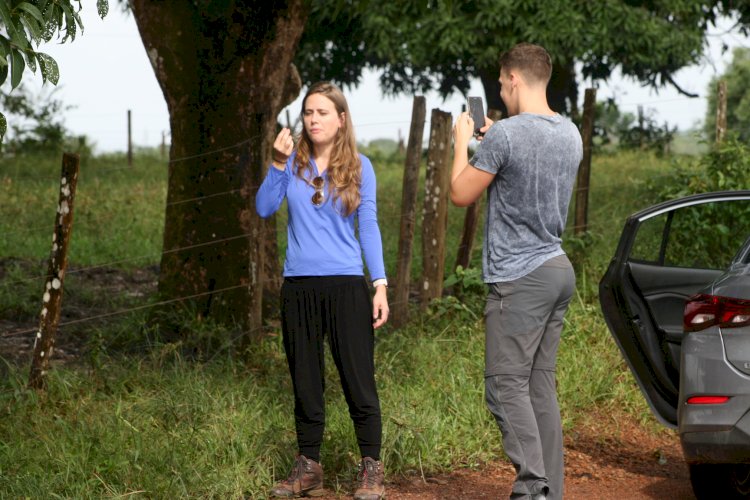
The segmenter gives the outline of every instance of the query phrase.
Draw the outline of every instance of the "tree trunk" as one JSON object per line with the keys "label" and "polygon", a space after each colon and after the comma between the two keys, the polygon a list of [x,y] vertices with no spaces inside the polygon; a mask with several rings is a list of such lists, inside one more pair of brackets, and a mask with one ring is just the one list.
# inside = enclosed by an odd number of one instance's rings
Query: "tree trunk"
{"label": "tree trunk", "polygon": [[577,121],[578,111],[577,102],[578,94],[577,83],[575,77],[574,61],[561,62],[557,62],[553,63],[552,75],[547,88],[547,95],[548,103],[551,109],[559,113],[567,115]]}
{"label": "tree trunk", "polygon": [[501,112],[503,117],[507,117],[507,110],[500,96],[499,71],[499,66],[493,66],[491,67],[479,69],[479,76],[485,92],[485,96],[487,103],[487,110],[496,110]]}
{"label": "tree trunk", "polygon": [[304,0],[290,0],[283,9],[266,2],[215,1],[201,2],[132,0],[131,4],[145,48],[165,97],[170,115],[171,143],[164,241],[159,280],[159,292],[180,310],[224,324],[239,325],[251,335],[257,335],[262,325],[262,293],[264,278],[265,249],[268,225],[256,215],[254,198],[269,162],[278,113],[287,104],[288,90],[284,83],[290,79],[292,58],[306,21],[308,8]]}

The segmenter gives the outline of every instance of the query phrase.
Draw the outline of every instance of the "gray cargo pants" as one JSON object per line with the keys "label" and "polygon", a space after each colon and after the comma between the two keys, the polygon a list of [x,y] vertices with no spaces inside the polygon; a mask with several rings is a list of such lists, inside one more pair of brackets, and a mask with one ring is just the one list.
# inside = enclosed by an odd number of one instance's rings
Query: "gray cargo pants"
{"label": "gray cargo pants", "polygon": [[575,289],[575,276],[571,265],[566,256],[562,255],[549,260],[527,275],[514,281],[490,284],[485,313],[486,330],[485,355],[485,394],[487,403],[501,430],[505,452],[513,463],[517,473],[510,499],[527,498],[531,495],[546,491],[548,499],[563,499],[563,450],[561,420],[556,394],[555,367],[564,315]]}

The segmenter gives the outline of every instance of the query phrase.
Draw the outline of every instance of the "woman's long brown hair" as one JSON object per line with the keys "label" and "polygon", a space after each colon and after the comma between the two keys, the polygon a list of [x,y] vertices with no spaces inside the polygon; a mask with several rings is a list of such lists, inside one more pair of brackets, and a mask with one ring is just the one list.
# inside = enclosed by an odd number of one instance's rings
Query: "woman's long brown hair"
{"label": "woman's long brown hair", "polygon": [[[320,82],[311,86],[304,98],[302,104],[302,116],[304,116],[305,106],[308,96],[315,94],[321,94],[333,102],[338,115],[344,114],[344,123],[339,129],[335,138],[329,163],[326,172],[332,192],[333,201],[340,200],[344,215],[348,216],[352,214],[360,204],[361,164],[354,134],[353,126],[347,102],[341,90],[330,82]],[[313,149],[313,144],[306,130],[303,125],[297,147],[297,153],[295,159],[296,175],[305,181],[317,175],[313,170],[310,160]]]}

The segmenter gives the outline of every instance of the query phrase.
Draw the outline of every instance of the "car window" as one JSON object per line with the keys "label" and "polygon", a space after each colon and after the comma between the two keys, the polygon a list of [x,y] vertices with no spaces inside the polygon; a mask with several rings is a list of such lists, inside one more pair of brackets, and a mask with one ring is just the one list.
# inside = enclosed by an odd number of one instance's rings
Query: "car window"
{"label": "car window", "polygon": [[633,260],[651,263],[661,263],[664,259],[660,256],[663,251],[662,246],[664,231],[669,219],[668,214],[663,214],[646,220],[639,225],[636,235],[633,248],[630,254]]}
{"label": "car window", "polygon": [[647,219],[639,225],[631,254],[632,259],[664,266],[675,267],[709,269],[726,269],[750,234],[750,200],[736,200],[701,204],[685,207]]}

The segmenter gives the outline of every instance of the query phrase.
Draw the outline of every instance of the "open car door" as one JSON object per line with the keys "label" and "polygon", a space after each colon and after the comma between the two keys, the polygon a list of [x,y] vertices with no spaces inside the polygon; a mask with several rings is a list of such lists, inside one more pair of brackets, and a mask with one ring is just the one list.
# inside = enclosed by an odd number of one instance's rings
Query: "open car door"
{"label": "open car door", "polygon": [[627,219],[615,254],[599,285],[601,308],[608,326],[655,416],[666,425],[676,428],[679,390],[680,351],[683,334],[683,313],[686,299],[708,285],[726,269],[750,232],[750,191],[733,191],[695,195],[659,204],[634,214]]}

